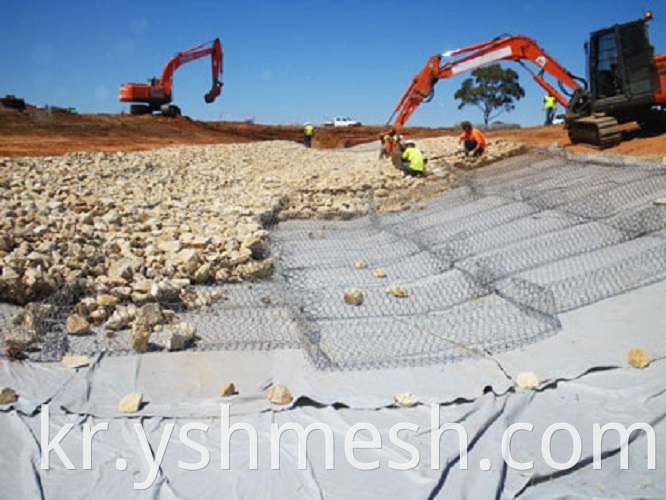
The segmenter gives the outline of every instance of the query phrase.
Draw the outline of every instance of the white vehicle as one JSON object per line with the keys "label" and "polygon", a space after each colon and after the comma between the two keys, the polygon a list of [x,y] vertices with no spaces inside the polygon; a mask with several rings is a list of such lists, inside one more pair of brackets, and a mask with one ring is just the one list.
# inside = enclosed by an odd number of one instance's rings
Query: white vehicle
{"label": "white vehicle", "polygon": [[324,122],[324,126],[342,127],[361,126],[361,122],[353,120],[348,117],[342,116],[335,116],[332,121]]}

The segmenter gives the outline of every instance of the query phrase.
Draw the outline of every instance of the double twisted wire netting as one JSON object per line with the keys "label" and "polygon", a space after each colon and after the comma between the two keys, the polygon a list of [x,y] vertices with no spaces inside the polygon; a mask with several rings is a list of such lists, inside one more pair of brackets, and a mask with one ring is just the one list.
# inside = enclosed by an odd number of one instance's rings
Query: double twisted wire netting
{"label": "double twisted wire netting", "polygon": [[[274,247],[281,256],[280,274],[289,303],[296,304],[310,328],[309,352],[318,368],[359,369],[447,362],[464,357],[490,355],[529,344],[557,333],[560,314],[666,278],[666,208],[653,202],[666,194],[666,171],[661,166],[583,162],[556,155],[518,157],[470,174],[458,190],[427,203],[427,209],[388,215],[374,214],[354,222],[354,227],[342,222],[293,221],[282,224],[274,236]],[[363,304],[351,307],[342,300],[346,290],[357,287],[363,294]],[[399,299],[386,293],[388,287],[401,287],[408,295]],[[356,269],[356,261],[366,261],[368,268]],[[373,273],[379,267],[387,277],[377,278]]]}
{"label": "double twisted wire netting", "polygon": [[[192,311],[179,302],[161,304],[197,330],[188,350],[303,349],[318,370],[363,369],[443,363],[468,357],[487,356],[533,343],[559,332],[559,315],[609,297],[666,279],[666,207],[653,202],[666,196],[666,169],[657,165],[583,161],[553,154],[515,157],[465,175],[459,188],[426,203],[426,209],[389,214],[374,213],[371,192],[368,198],[368,215],[350,221],[312,220],[284,221],[272,228],[270,249],[277,271],[271,279],[210,287],[196,287],[219,297],[205,307]],[[44,302],[38,343],[29,356],[34,359],[56,359],[64,353],[132,353],[127,330],[108,332],[100,325],[84,336],[67,335],[63,323],[84,291],[70,285]],[[0,315],[1,328],[15,328],[17,309],[2,303]],[[360,291],[364,301],[359,305],[346,304],[343,294],[352,288]]]}

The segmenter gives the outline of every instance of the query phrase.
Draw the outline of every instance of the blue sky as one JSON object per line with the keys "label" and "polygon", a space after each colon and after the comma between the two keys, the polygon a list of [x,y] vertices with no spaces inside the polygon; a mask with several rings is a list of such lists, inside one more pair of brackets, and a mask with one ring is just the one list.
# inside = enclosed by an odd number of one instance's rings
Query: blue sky
{"label": "blue sky", "polygon": [[[485,41],[502,34],[522,34],[532,38],[571,73],[585,76],[583,44],[591,31],[641,17],[646,9],[655,11],[649,34],[656,53],[666,53],[666,0],[562,0],[553,3],[534,0],[502,0],[469,2],[422,0],[418,2],[337,0],[333,1],[181,1],[23,0],[3,0],[3,18],[0,33],[0,95],[14,94],[35,105],[73,106],[83,113],[117,113],[129,106],[116,100],[121,83],[141,82],[160,74],[165,63],[178,52],[219,37],[225,53],[223,94],[212,104],[206,104],[202,97],[210,88],[210,59],[201,59],[182,66],[174,75],[173,100],[191,118],[207,121],[253,119],[260,123],[300,124],[307,119],[316,123],[337,114],[349,115],[367,124],[384,124],[410,81],[431,55]],[[434,101],[419,107],[407,125],[448,126],[465,119],[480,123],[482,114],[475,107],[458,110],[453,95],[468,73],[438,82]],[[498,119],[529,126],[542,123],[542,90],[516,63],[504,63],[518,72],[526,94],[513,112]]]}

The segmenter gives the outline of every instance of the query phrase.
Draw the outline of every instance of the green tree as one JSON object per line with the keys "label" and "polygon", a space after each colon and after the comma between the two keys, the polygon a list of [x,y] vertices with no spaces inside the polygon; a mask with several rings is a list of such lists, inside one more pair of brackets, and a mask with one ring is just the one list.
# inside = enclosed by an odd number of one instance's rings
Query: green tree
{"label": "green tree", "polygon": [[454,93],[454,98],[461,101],[457,109],[461,109],[468,105],[474,105],[482,111],[484,122],[487,128],[490,121],[494,119],[504,112],[509,112],[515,108],[514,102],[525,96],[525,92],[518,82],[520,76],[510,68],[504,69],[498,64],[494,64],[478,68],[471,72],[473,78],[468,78],[463,81],[460,88]]}

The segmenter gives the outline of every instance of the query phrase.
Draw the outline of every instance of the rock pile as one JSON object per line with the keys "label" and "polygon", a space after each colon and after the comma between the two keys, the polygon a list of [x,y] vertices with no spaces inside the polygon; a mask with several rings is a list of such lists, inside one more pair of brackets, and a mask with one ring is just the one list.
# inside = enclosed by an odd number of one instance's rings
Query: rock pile
{"label": "rock pile", "polygon": [[[149,331],[160,324],[176,324],[166,305],[178,302],[193,308],[204,306],[217,298],[195,290],[192,285],[231,282],[271,276],[274,265],[265,248],[268,233],[264,228],[267,222],[289,218],[347,218],[366,213],[371,196],[377,210],[392,211],[417,208],[424,198],[448,190],[456,176],[449,168],[468,161],[459,156],[455,138],[441,138],[418,141],[430,161],[431,176],[421,179],[406,178],[386,160],[380,160],[377,152],[314,150],[284,141],[210,146],[178,147],[136,153],[74,153],[59,157],[0,159],[0,301],[23,305],[48,297],[65,284],[83,280],[91,292],[76,305],[66,324],[69,335],[88,335],[92,326],[104,324],[108,330],[133,328],[135,349],[142,350]],[[148,303],[165,305],[167,320],[141,328],[132,325]],[[509,155],[518,150],[517,146],[499,143],[488,148],[487,161]],[[178,330],[166,343],[179,346],[190,334]],[[15,345],[31,341],[15,335]]]}

